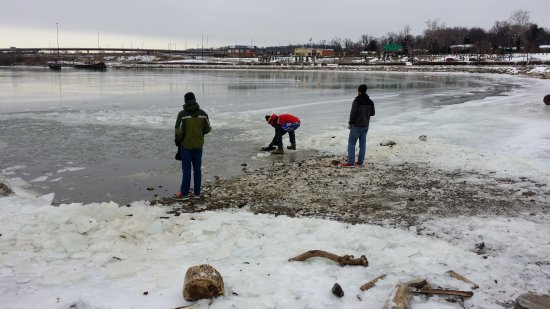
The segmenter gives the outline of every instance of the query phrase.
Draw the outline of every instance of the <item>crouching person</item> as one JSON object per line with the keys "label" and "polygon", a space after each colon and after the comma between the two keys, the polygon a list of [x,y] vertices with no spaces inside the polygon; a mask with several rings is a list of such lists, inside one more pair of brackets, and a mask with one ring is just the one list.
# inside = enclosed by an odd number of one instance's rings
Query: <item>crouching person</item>
{"label": "crouching person", "polygon": [[267,147],[263,147],[262,150],[267,151],[275,150],[271,154],[284,154],[282,137],[287,133],[289,133],[290,145],[286,148],[292,150],[296,150],[295,130],[299,128],[301,123],[299,118],[295,116],[288,114],[283,114],[279,115],[274,114],[270,115],[266,115],[265,118],[268,124],[274,127],[275,131],[275,135],[271,143]]}

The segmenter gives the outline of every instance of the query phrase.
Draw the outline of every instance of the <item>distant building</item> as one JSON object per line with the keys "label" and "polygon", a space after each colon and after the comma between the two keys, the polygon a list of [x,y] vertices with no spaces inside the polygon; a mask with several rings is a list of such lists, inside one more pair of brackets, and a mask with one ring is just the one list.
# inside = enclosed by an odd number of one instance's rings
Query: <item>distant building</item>
{"label": "distant building", "polygon": [[336,53],[335,52],[333,49],[322,49],[321,52],[321,57],[330,57],[335,56]]}
{"label": "distant building", "polygon": [[228,47],[227,52],[227,57],[236,58],[253,58],[257,57],[256,49],[258,49],[254,46],[234,45],[236,46],[232,46]]}
{"label": "distant building", "polygon": [[540,45],[539,48],[540,49],[543,51],[550,51],[550,45]]}
{"label": "distant building", "polygon": [[332,49],[321,49],[313,48],[299,47],[294,50],[294,56],[297,57],[330,57],[335,55],[335,51]]}

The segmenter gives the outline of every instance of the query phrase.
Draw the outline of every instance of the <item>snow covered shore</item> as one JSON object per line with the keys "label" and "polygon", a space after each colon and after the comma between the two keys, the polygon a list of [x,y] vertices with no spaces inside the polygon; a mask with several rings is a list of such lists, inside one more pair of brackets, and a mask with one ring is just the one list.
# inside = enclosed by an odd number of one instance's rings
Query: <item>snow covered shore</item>
{"label": "snow covered shore", "polygon": [[[550,68],[547,63],[550,59],[550,53],[528,55],[524,54],[516,54],[502,58],[494,58],[494,55],[485,55],[480,58],[487,59],[482,62],[473,61],[443,62],[450,57],[454,61],[461,59],[460,55],[444,55],[438,59],[430,58],[424,59],[420,57],[417,64],[403,61],[386,63],[379,59],[372,59],[367,63],[363,58],[347,59],[348,63],[341,63],[340,59],[321,58],[316,62],[296,63],[294,57],[285,57],[267,62],[261,62],[256,58],[219,58],[187,59],[160,59],[154,56],[131,56],[113,57],[107,60],[110,68],[174,69],[179,68],[209,70],[295,70],[330,71],[401,72],[454,72],[492,74],[507,74],[550,79]],[[533,64],[528,64],[527,59],[534,60]]]}
{"label": "snow covered shore", "polygon": [[[135,202],[129,207],[107,204],[48,206],[52,196],[37,198],[11,196],[0,199],[2,229],[0,241],[2,265],[0,279],[2,308],[172,308],[188,304],[181,297],[183,277],[187,267],[208,262],[221,272],[226,286],[226,295],[211,301],[198,301],[193,308],[381,308],[397,283],[419,277],[426,278],[432,285],[468,291],[470,286],[447,275],[445,271],[454,270],[480,285],[472,298],[456,303],[447,302],[445,297],[413,297],[412,308],[501,308],[527,290],[542,292],[549,286],[548,256],[549,246],[547,236],[550,232],[547,214],[506,217],[489,214],[478,216],[460,216],[430,220],[414,229],[395,229],[363,224],[352,225],[331,220],[255,214],[241,210],[227,210],[169,215],[164,207],[152,207],[143,202]],[[321,249],[338,254],[366,255],[370,262],[369,267],[352,266],[342,267],[328,260],[314,259],[303,262],[287,262],[289,258],[311,249]],[[358,287],[381,274],[386,274],[387,278],[378,282],[374,288],[363,292]],[[336,281],[343,287],[346,296],[337,299],[329,290]]]}
{"label": "snow covered shore", "polygon": [[190,69],[213,70],[291,70],[334,71],[385,72],[453,72],[471,73],[494,74],[507,74],[549,79],[550,77],[550,66],[541,65],[532,65],[528,66],[508,65],[493,66],[475,65],[415,65],[411,66],[399,65],[319,65],[303,64],[305,65],[265,64],[239,64],[217,63],[191,63],[181,62],[167,63],[110,63],[108,67],[120,69],[175,69],[179,68]]}
{"label": "snow covered shore", "polygon": [[[226,286],[226,295],[213,300],[195,302],[195,308],[381,308],[393,291],[397,283],[421,277],[434,286],[469,291],[470,285],[447,276],[446,271],[454,270],[478,284],[473,297],[449,302],[443,297],[413,296],[412,308],[502,308],[527,291],[547,293],[546,287],[550,286],[548,204],[549,190],[545,185],[527,178],[507,179],[464,171],[445,172],[414,164],[394,165],[370,163],[363,169],[341,169],[333,165],[340,157],[320,157],[292,163],[276,163],[271,167],[249,170],[241,177],[220,181],[207,187],[203,198],[181,204],[165,199],[135,202],[126,206],[111,203],[51,206],[53,195],[32,198],[21,192],[0,198],[1,296],[4,308],[40,307],[50,308],[171,308],[188,304],[181,295],[184,274],[188,267],[208,262],[221,272]],[[287,262],[288,258],[313,249],[320,249],[338,254],[367,255],[370,267],[352,266],[341,267],[324,259],[314,259],[303,262]],[[382,273],[388,276],[364,293],[358,287]],[[329,290],[336,281],[344,288],[345,296],[339,299]]]}

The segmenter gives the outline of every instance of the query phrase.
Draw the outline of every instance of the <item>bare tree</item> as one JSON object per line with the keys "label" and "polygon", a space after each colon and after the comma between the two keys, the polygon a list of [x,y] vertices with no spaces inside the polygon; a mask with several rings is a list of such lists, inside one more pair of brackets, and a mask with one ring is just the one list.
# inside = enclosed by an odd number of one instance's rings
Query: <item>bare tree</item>
{"label": "bare tree", "polygon": [[362,35],[361,36],[360,41],[359,45],[360,44],[362,50],[367,50],[367,47],[369,43],[370,39],[370,37],[368,35],[364,34]]}
{"label": "bare tree", "polygon": [[426,21],[427,28],[424,32],[426,36],[430,36],[429,35],[438,31],[444,28],[445,28],[445,23],[441,22],[439,18],[437,18],[435,19]]}
{"label": "bare tree", "polygon": [[409,25],[406,25],[399,33],[400,38],[403,40],[407,40],[409,37],[410,36],[411,28]]}
{"label": "bare tree", "polygon": [[511,24],[507,21],[496,21],[490,31],[491,38],[491,42],[493,50],[501,50],[506,47],[510,48],[513,47],[513,32],[511,28]]}
{"label": "bare tree", "polygon": [[337,53],[338,52],[342,51],[342,39],[338,37],[334,37],[329,43],[334,49]]}
{"label": "bare tree", "polygon": [[517,28],[518,31],[525,31],[528,27],[530,24],[530,13],[526,10],[519,9],[514,11],[513,12],[509,18],[509,21],[512,26]]}
{"label": "bare tree", "polygon": [[432,52],[441,52],[443,43],[442,35],[442,31],[445,27],[445,23],[441,22],[439,18],[434,19],[426,21],[427,28],[424,32],[425,38],[427,41],[428,49]]}

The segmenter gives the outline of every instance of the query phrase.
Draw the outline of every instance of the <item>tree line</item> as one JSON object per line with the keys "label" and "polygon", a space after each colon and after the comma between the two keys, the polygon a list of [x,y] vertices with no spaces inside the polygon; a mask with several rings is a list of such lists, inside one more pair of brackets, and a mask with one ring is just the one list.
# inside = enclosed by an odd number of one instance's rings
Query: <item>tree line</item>
{"label": "tree line", "polygon": [[337,37],[330,40],[322,40],[314,47],[321,48],[330,48],[338,52],[344,52],[351,55],[356,54],[362,51],[381,52],[384,46],[392,44],[399,44],[410,53],[450,53],[452,45],[467,45],[470,52],[487,54],[509,52],[539,52],[539,45],[550,44],[550,30],[541,27],[536,23],[530,21],[530,13],[525,10],[515,10],[507,20],[498,21],[488,30],[478,27],[448,27],[439,18],[426,21],[426,28],[421,35],[412,36],[410,26],[405,26],[400,32],[390,32],[381,37],[374,37],[366,34],[362,35],[358,41],[354,41],[348,38],[342,39]]}

